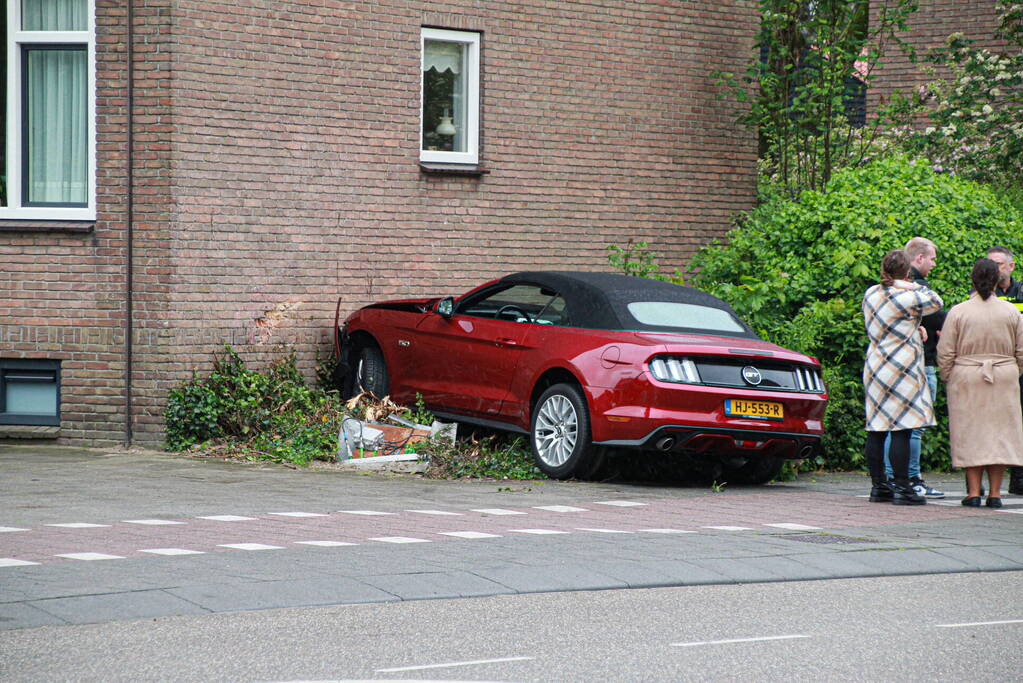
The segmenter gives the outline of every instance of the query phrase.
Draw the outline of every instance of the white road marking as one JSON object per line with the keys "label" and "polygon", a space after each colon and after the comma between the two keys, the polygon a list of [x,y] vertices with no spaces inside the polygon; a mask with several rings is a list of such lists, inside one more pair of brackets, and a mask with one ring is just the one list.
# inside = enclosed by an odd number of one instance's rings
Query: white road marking
{"label": "white road marking", "polygon": [[292,517],[302,518],[317,517],[324,517],[329,515],[322,513],[296,512],[271,512],[270,515]]}
{"label": "white road marking", "polygon": [[36,565],[40,563],[30,561],[20,560],[12,558],[0,558],[0,567],[19,566]]}
{"label": "white road marking", "polygon": [[564,505],[552,505],[548,506],[534,506],[533,509],[557,512],[579,512],[588,511],[587,509]]}
{"label": "white road marking", "polygon": [[509,532],[538,535],[568,534],[571,532],[557,530],[539,529],[514,529]]}
{"label": "white road marking", "polygon": [[425,665],[378,669],[375,671],[379,673],[390,672],[397,672],[419,670],[450,667],[467,666],[494,663],[499,663],[515,661],[529,661],[535,659],[532,657],[507,657],[503,658],[444,663]]}
{"label": "white road marking", "polygon": [[631,534],[635,532],[630,531],[613,529],[597,528],[578,528],[575,530],[581,531],[594,532],[598,533],[619,534]]}
{"label": "white road marking", "polygon": [[441,535],[470,539],[493,538],[500,538],[500,535],[471,531],[457,531],[455,532],[437,532]]}
{"label": "white road marking", "polygon": [[25,528],[7,527],[0,527],[0,533],[13,532],[26,531],[30,530]]}
{"label": "white road marking", "polygon": [[474,509],[471,511],[492,515],[526,515],[526,512],[495,508],[490,508],[488,509]]}
{"label": "white road marking", "polygon": [[430,515],[447,516],[463,516],[463,513],[453,512],[449,511],[435,510],[405,510],[408,512]]}
{"label": "white road marking", "polygon": [[769,523],[764,526],[790,530],[804,530],[808,531],[813,530],[820,530],[820,527],[810,526],[793,523]]}
{"label": "white road marking", "polygon": [[398,544],[415,543],[427,543],[432,541],[425,539],[406,537],[378,537],[368,539],[368,540],[381,542]]}
{"label": "white road marking", "polygon": [[738,643],[757,642],[808,638],[811,636],[805,635],[782,635],[780,636],[772,636],[745,638],[729,639],[710,641],[702,641],[683,643],[674,643],[670,646],[677,647],[691,647],[709,645]]}
{"label": "white road marking", "polygon": [[1016,514],[1023,514],[1023,510],[1011,510],[1000,509],[996,511],[1007,513]]}
{"label": "white road marking", "polygon": [[338,512],[346,514],[360,515],[367,516],[378,516],[393,515],[397,513],[366,510],[339,510]]}
{"label": "white road marking", "polygon": [[222,547],[243,550],[252,551],[278,549],[284,549],[280,546],[269,545],[257,543],[238,543],[236,544],[219,544],[218,547]]}
{"label": "white road marking", "polygon": [[735,531],[752,530],[751,528],[739,526],[705,526],[701,528],[720,530],[725,531]]}
{"label": "white road marking", "polygon": [[214,515],[212,516],[202,516],[198,519],[205,519],[215,521],[222,521],[226,522],[237,521],[253,521],[257,518],[233,515]]}
{"label": "white road marking", "polygon": [[622,507],[628,507],[645,506],[649,504],[645,503],[629,501],[602,501],[594,503],[595,504]]}
{"label": "white road marking", "polygon": [[86,552],[82,553],[78,553],[58,554],[57,557],[61,557],[69,559],[88,561],[115,559],[125,559],[121,556],[112,555],[92,552]]}
{"label": "white road marking", "polygon": [[125,523],[144,525],[178,525],[185,524],[185,522],[168,520],[154,519],[142,519],[140,520],[124,520]]}
{"label": "white road marking", "polygon": [[688,530],[683,530],[667,528],[652,528],[648,529],[641,529],[638,531],[650,533],[673,534],[684,534],[697,533],[696,531]]}
{"label": "white road marking", "polygon": [[139,552],[168,556],[192,555],[197,554],[206,554],[201,551],[177,548],[157,548],[155,549],[141,549]]}
{"label": "white road marking", "polygon": [[322,547],[331,547],[354,546],[359,544],[349,542],[329,541],[317,541],[297,541],[294,543]]}
{"label": "white road marking", "polygon": [[1018,619],[1016,620],[1006,620],[982,622],[961,623],[947,624],[939,624],[935,627],[948,628],[972,627],[977,626],[998,625],[1023,623],[1023,619]]}
{"label": "white road marking", "polygon": [[108,527],[111,525],[103,524],[97,524],[91,523],[77,522],[75,523],[64,523],[46,524],[45,526],[68,528],[95,528]]}

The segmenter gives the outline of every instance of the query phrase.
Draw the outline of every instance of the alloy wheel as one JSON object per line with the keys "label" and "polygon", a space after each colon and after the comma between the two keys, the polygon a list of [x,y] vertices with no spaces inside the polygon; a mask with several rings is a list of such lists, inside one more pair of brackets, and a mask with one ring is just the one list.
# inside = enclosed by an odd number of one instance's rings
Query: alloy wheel
{"label": "alloy wheel", "polygon": [[579,422],[575,407],[565,395],[556,394],[549,397],[539,409],[535,423],[533,436],[538,456],[550,467],[559,467],[567,461],[575,449],[578,435]]}

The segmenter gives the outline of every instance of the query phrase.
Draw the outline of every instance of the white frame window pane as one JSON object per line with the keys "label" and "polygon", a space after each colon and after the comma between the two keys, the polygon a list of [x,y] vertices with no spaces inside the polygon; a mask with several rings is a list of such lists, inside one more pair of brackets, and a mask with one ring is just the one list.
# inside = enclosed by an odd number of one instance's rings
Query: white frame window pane
{"label": "white frame window pane", "polygon": [[88,109],[86,88],[87,78],[87,53],[84,46],[24,46],[23,51],[23,201],[25,206],[87,206]]}
{"label": "white frame window pane", "polygon": [[0,148],[4,195],[0,205],[0,220],[96,220],[96,67],[95,0],[8,0],[4,6],[4,60],[6,69],[0,69],[0,83],[6,99],[0,130],[4,138]]}
{"label": "white frame window pane", "polygon": [[21,0],[22,22],[22,30],[29,31],[81,31],[88,30],[88,13],[89,5],[88,0]]}
{"label": "white frame window pane", "polygon": [[478,164],[479,118],[479,77],[480,33],[423,28],[421,35],[421,80],[420,161]]}

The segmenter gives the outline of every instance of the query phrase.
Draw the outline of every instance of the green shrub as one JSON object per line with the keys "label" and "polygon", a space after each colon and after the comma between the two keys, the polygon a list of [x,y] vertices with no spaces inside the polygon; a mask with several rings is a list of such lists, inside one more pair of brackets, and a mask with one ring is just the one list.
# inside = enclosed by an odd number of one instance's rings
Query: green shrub
{"label": "green shrub", "polygon": [[[820,358],[831,397],[827,414],[823,461],[817,464],[837,469],[862,466],[863,411],[861,375],[866,342],[860,306],[864,290],[877,281],[880,259],[888,250],[902,247],[909,238],[920,235],[934,240],[938,247],[938,263],[927,279],[949,306],[968,298],[971,266],[992,244],[1004,244],[1017,252],[1023,244],[1020,228],[1023,216],[1008,200],[981,184],[934,172],[930,165],[896,157],[877,161],[865,167],[845,169],[836,174],[825,192],[804,191],[797,202],[778,197],[753,210],[727,237],[727,242],[705,248],[694,259],[690,269],[691,283],[723,298],[766,339]],[[946,419],[939,413],[940,425],[926,434],[922,463],[927,470],[948,468]]]}
{"label": "green shrub", "polygon": [[[992,244],[1004,244],[1018,253],[1023,245],[1023,215],[1007,198],[978,183],[936,173],[930,165],[896,157],[837,172],[825,192],[804,191],[796,202],[777,194],[744,217],[723,241],[700,250],[687,272],[689,283],[723,298],[767,340],[817,357],[822,363],[830,398],[826,417],[822,456],[804,468],[850,469],[863,467],[864,416],[862,370],[866,341],[860,303],[865,289],[877,281],[881,257],[890,249],[902,247],[911,236],[927,236],[938,245],[938,263],[927,279],[949,306],[968,298],[972,265]],[[939,389],[938,426],[928,431],[923,443],[922,463],[926,470],[946,469],[950,466],[943,392]],[[644,262],[641,255],[632,255],[633,261]]]}
{"label": "green shrub", "polygon": [[548,479],[536,466],[526,440],[519,437],[506,437],[502,435],[461,441],[455,444],[433,443],[423,450],[430,455],[429,477],[454,479],[461,478],[511,479],[517,480]]}

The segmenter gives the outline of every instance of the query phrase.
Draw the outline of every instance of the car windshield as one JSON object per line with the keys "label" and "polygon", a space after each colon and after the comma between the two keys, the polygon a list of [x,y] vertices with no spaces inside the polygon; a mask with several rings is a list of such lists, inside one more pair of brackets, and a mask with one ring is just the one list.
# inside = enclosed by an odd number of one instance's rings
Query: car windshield
{"label": "car windshield", "polygon": [[729,312],[725,310],[696,304],[658,301],[640,301],[627,304],[628,311],[640,324],[658,327],[668,327],[705,330],[710,332],[731,333],[746,333],[744,326]]}

